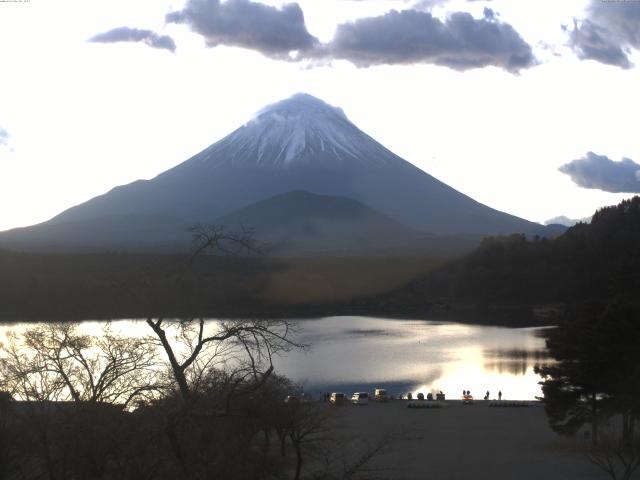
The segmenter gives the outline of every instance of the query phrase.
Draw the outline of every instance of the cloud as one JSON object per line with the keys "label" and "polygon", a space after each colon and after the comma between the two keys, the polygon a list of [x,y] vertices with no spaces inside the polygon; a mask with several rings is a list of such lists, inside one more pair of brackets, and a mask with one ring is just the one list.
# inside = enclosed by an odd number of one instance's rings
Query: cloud
{"label": "cloud", "polygon": [[476,19],[466,12],[451,13],[443,22],[429,12],[413,10],[390,11],[382,16],[363,18],[338,26],[334,39],[325,48],[332,58],[348,60],[361,67],[383,64],[403,64],[428,63],[445,66],[457,70],[464,70],[494,65],[511,72],[533,66],[536,62],[531,48],[511,25],[497,20],[493,10],[486,8],[483,19]]}
{"label": "cloud", "polygon": [[118,27],[103,33],[98,34],[88,40],[91,42],[108,43],[123,42],[142,42],[153,48],[165,49],[175,53],[176,46],[174,40],[170,37],[166,35],[160,35],[150,30],[140,29],[125,27]]}
{"label": "cloud", "polygon": [[486,19],[490,21],[496,19],[496,15],[494,11],[490,8],[486,7],[483,10],[483,14],[485,18]]}
{"label": "cloud", "polygon": [[272,58],[288,60],[292,60],[291,52],[306,52],[318,46],[318,40],[307,31],[302,10],[297,3],[284,4],[281,9],[248,0],[228,0],[223,3],[219,0],[188,0],[183,10],[169,13],[166,18],[167,23],[185,24],[205,38],[207,46],[212,47],[226,45],[252,49]]}
{"label": "cloud", "polygon": [[573,161],[561,166],[558,170],[570,176],[574,183],[584,188],[597,189],[614,193],[640,193],[640,165],[628,158],[624,158],[619,162],[614,161],[603,155],[598,155],[592,152],[588,152],[586,156]]}
{"label": "cloud", "polygon": [[[361,18],[338,26],[333,40],[324,45],[308,32],[302,10],[297,3],[285,4],[280,8],[248,0],[188,0],[183,9],[166,15],[167,23],[185,24],[204,38],[208,47],[223,45],[240,47],[255,50],[271,58],[290,61],[304,61],[321,64],[337,59],[347,60],[360,67],[385,64],[401,64],[428,63],[445,66],[460,71],[488,66],[497,66],[513,73],[536,64],[531,48],[509,24],[500,21],[492,9],[484,8],[484,18],[476,19],[468,13],[460,12],[450,14],[444,21],[432,16],[431,12],[412,9],[399,11],[393,10],[381,16]],[[422,0],[417,3],[424,5],[439,3],[446,0]]]}
{"label": "cloud", "polygon": [[608,30],[588,20],[583,20],[580,25],[576,22],[573,30],[570,34],[570,45],[578,57],[583,60],[592,59],[604,64],[616,66],[626,69],[631,68],[632,65],[626,53],[617,41],[613,38]]}
{"label": "cloud", "polygon": [[4,146],[8,146],[9,140],[9,135],[7,131],[5,129],[1,128],[0,129],[0,145]]}
{"label": "cloud", "polygon": [[631,1],[617,2],[597,0],[591,0],[586,18],[579,22],[575,21],[574,28],[570,33],[570,39],[569,43],[580,59],[589,59],[627,69],[633,66],[629,59],[630,49],[640,49],[640,3]]}

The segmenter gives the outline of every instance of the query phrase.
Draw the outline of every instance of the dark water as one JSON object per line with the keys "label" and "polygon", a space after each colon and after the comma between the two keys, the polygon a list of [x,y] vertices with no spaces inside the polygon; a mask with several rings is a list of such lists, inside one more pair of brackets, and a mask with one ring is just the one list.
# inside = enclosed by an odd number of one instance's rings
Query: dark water
{"label": "dark water", "polygon": [[[547,361],[544,340],[540,337],[541,328],[510,328],[416,320],[404,320],[363,317],[331,317],[314,320],[303,320],[298,323],[298,342],[311,345],[307,352],[292,352],[275,360],[276,371],[297,381],[307,393],[318,395],[322,392],[340,391],[349,394],[355,391],[372,391],[377,387],[385,388],[392,394],[442,391],[450,398],[459,398],[463,390],[470,390],[476,398],[482,398],[488,389],[493,399],[500,389],[506,399],[532,399],[542,394],[538,383],[540,379],[533,371],[535,365]],[[131,335],[146,335],[151,333],[143,321],[121,320],[112,323],[112,329]],[[101,322],[82,322],[82,329],[90,333],[100,334]],[[9,330],[19,331],[25,328],[24,324],[0,325],[0,342]]]}

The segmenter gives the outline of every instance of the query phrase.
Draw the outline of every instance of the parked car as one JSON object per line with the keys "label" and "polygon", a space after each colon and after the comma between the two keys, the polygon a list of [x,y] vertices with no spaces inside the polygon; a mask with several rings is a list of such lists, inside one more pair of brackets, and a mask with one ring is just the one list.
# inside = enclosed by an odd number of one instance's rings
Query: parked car
{"label": "parked car", "polygon": [[369,394],[366,392],[357,392],[352,395],[352,396],[351,400],[354,405],[368,405],[369,399]]}
{"label": "parked car", "polygon": [[380,388],[376,388],[374,393],[374,397],[376,401],[383,402],[385,402],[389,400],[386,389]]}
{"label": "parked car", "polygon": [[299,401],[299,397],[295,395],[288,395],[284,400],[285,403],[298,403]]}
{"label": "parked car", "polygon": [[344,394],[345,393],[334,392],[335,393],[331,393],[331,395],[329,399],[329,402],[334,405],[344,405],[346,402],[346,398]]}

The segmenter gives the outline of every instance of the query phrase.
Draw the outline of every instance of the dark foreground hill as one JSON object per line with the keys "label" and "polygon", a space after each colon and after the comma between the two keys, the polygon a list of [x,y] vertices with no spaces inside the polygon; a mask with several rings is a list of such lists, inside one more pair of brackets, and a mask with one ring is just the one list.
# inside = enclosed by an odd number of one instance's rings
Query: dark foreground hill
{"label": "dark foreground hill", "polygon": [[403,256],[420,254],[426,252],[435,256],[442,256],[466,253],[479,244],[481,237],[469,235],[445,236],[428,234],[406,226],[357,201],[346,197],[319,195],[303,191],[293,191],[270,198],[243,208],[215,220],[215,224],[224,226],[232,231],[240,231],[248,226],[254,231],[254,239],[268,254],[307,255],[383,255],[392,252],[403,252]]}
{"label": "dark foreground hill", "polygon": [[241,257],[201,256],[187,269],[188,255],[162,255],[119,253],[81,254],[52,254],[22,253],[0,250],[0,321],[16,321],[28,319],[55,320],[146,317],[152,315],[171,317],[294,317],[359,313],[372,315],[385,313],[372,301],[362,302],[398,288],[438,266],[443,261],[427,257],[346,256],[336,257]]}
{"label": "dark foreground hill", "polygon": [[[556,239],[534,238],[529,240],[522,235],[486,238],[476,250],[462,258],[451,260],[420,255],[410,256],[236,257],[202,256],[188,269],[187,255],[147,255],[126,253],[80,254],[41,254],[0,251],[0,320],[71,318],[121,318],[161,315],[167,316],[292,317],[351,314],[393,316],[424,316],[445,315],[450,306],[454,309],[452,318],[460,319],[460,313],[470,313],[468,320],[515,324],[519,319],[510,314],[498,319],[493,311],[481,319],[477,309],[455,311],[458,306],[527,306],[551,303],[577,303],[618,300],[635,302],[640,288],[640,196],[616,206],[598,210],[590,224],[578,224]],[[259,215],[261,211],[248,209],[242,215]],[[383,225],[387,222],[372,214]]]}

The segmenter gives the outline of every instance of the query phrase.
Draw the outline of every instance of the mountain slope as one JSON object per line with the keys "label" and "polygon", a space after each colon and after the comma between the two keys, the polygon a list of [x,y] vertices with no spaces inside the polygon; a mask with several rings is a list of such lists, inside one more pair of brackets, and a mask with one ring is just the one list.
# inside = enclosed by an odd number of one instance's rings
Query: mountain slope
{"label": "mountain slope", "polygon": [[267,244],[269,250],[288,253],[309,251],[318,252],[357,252],[363,249],[369,250],[377,248],[417,248],[427,235],[407,227],[354,200],[343,197],[317,195],[302,191],[294,191],[272,197],[216,219],[215,223],[231,230],[235,230],[248,226],[255,230],[256,241]]}
{"label": "mountain slope", "polygon": [[[158,218],[171,219],[181,227],[196,222],[209,222],[218,217],[273,196],[296,190],[302,190],[321,195],[340,196],[356,200],[411,228],[436,234],[489,234],[538,231],[541,226],[485,206],[453,189],[392,153],[353,125],[342,111],[308,95],[301,94],[267,107],[252,120],[231,134],[190,159],[150,180],[133,182],[67,210],[44,224],[0,237],[0,244],[10,236],[12,243],[77,244],[84,231],[105,219],[121,224],[111,235],[107,229],[100,237],[102,244],[126,244],[127,219],[135,218],[136,242],[156,243],[165,239],[158,237]],[[167,220],[163,220],[161,231],[167,226]]]}

